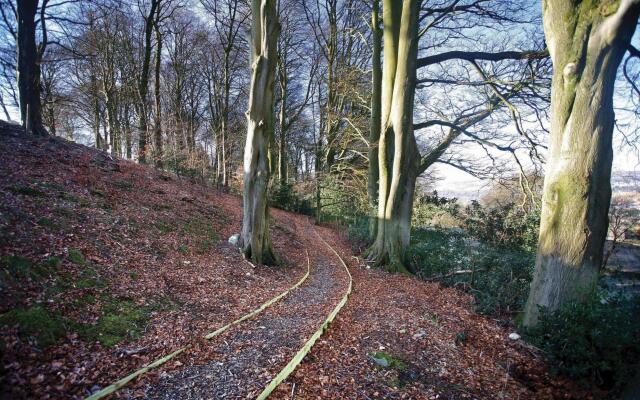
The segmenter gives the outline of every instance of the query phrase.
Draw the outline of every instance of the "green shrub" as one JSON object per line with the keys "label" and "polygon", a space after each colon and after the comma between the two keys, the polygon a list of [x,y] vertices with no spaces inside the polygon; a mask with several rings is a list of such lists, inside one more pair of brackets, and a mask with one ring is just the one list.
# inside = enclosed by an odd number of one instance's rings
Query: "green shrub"
{"label": "green shrub", "polygon": [[465,210],[463,219],[464,227],[471,236],[479,240],[501,248],[519,249],[525,251],[536,251],[539,228],[540,215],[538,210],[526,211],[512,204],[490,208],[486,208],[474,200]]}
{"label": "green shrub", "polygon": [[362,251],[369,243],[369,216],[354,216],[351,221],[348,225],[348,239],[354,246]]}
{"label": "green shrub", "polygon": [[419,198],[415,201],[412,217],[412,226],[419,228],[429,226],[444,228],[450,228],[459,227],[460,224],[459,217],[460,212],[458,203],[456,198],[452,198],[440,197],[435,190],[432,195],[426,195]]}
{"label": "green shrub", "polygon": [[456,229],[446,230],[430,228],[414,229],[410,251],[410,256],[417,270],[417,274],[424,279],[437,280],[446,286],[453,286],[465,289],[473,294],[476,311],[484,314],[499,315],[506,313],[511,314],[521,310],[526,300],[535,260],[535,256],[531,253],[518,250],[500,249],[466,237],[462,231]]}
{"label": "green shrub", "polygon": [[544,351],[554,373],[563,375],[588,385],[615,392],[622,388],[633,376],[640,364],[640,299],[627,298],[619,296],[606,299],[602,294],[595,294],[585,302],[570,303],[553,313],[541,312],[539,323],[536,327],[525,332],[527,339]]}
{"label": "green shrub", "polygon": [[299,196],[295,191],[292,185],[290,183],[278,184],[273,185],[270,189],[269,198],[270,205],[287,211],[295,212],[307,215],[313,215],[313,208],[310,201]]}

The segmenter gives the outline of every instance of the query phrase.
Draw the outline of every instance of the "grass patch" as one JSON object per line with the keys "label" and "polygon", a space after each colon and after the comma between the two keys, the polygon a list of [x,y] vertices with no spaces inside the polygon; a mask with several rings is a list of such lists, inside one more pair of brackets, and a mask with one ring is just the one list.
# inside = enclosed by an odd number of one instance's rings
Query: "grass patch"
{"label": "grass patch", "polygon": [[73,263],[77,265],[84,265],[86,264],[86,260],[84,255],[81,250],[73,248],[69,249],[68,256],[68,260]]}
{"label": "grass patch", "polygon": [[0,316],[0,325],[9,326],[19,325],[19,336],[24,340],[28,340],[32,339],[36,341],[38,347],[44,348],[55,343],[60,337],[64,336],[66,332],[64,324],[61,320],[54,315],[48,312],[40,306],[29,308],[16,308]]}
{"label": "grass patch", "polygon": [[45,197],[46,195],[45,193],[37,189],[27,186],[15,186],[10,188],[10,191],[15,194],[20,195],[30,196],[37,197]]}

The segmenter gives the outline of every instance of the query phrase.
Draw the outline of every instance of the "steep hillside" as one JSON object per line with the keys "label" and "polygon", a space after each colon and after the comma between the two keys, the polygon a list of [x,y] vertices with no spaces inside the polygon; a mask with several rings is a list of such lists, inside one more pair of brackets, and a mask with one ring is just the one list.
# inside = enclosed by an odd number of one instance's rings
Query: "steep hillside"
{"label": "steep hillside", "polygon": [[[189,350],[126,386],[115,396],[154,398],[253,398],[284,367],[345,293],[347,278],[334,249],[348,262],[355,288],[344,309],[295,372],[273,393],[272,398],[362,398],[516,398],[525,399],[582,397],[566,383],[550,378],[539,352],[521,341],[508,340],[509,328],[473,313],[469,296],[409,277],[370,269],[352,254],[342,235],[327,227],[316,227],[305,217],[273,209],[272,234],[277,253],[283,260],[284,267],[251,266],[226,240],[241,227],[241,199],[170,174],[112,158],[102,152],[56,138],[27,137],[18,129],[2,124],[0,130],[0,282],[1,398],[83,398],[158,358],[189,344]],[[236,319],[301,280],[309,266],[310,275],[301,286],[263,312],[208,342],[202,336]]]}
{"label": "steep hillside", "polygon": [[1,339],[5,348],[2,354],[2,392],[5,398],[86,395],[92,387],[120,377],[171,348],[178,347],[249,311],[289,286],[303,274],[306,266],[302,251],[290,247],[294,216],[275,211],[273,234],[277,249],[287,262],[288,268],[255,268],[227,243],[227,238],[239,230],[241,219],[241,202],[239,198],[218,192],[175,176],[120,160],[114,160],[101,152],[60,139],[24,137],[23,133],[5,126],[0,129],[0,244],[1,264],[0,287]]}

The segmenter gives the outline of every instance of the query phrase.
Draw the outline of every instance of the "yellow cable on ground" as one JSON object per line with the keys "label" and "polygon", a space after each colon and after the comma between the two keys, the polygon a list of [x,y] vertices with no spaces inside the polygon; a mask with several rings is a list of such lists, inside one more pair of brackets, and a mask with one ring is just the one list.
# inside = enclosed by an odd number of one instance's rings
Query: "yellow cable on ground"
{"label": "yellow cable on ground", "polygon": [[[163,364],[191,347],[191,345],[187,345],[163,357],[156,360],[142,368],[108,386],[86,398],[86,400],[97,400],[115,392],[137,377]],[[266,302],[253,311],[226,325],[204,336],[204,339],[210,340],[224,332],[233,326],[238,324],[258,314],[288,294],[293,290],[297,288],[308,278],[310,271],[310,261],[308,253],[306,251],[307,261],[307,270],[305,274],[297,283],[275,297]]]}
{"label": "yellow cable on ground", "polygon": [[348,275],[349,279],[348,289],[343,297],[324,322],[314,333],[311,337],[274,379],[270,382],[258,396],[256,400],[265,400],[277,387],[281,383],[291,374],[309,352],[317,340],[335,318],[337,314],[343,307],[347,301],[352,289],[352,277],[346,264],[334,248],[326,242],[317,232],[314,227],[314,231],[321,241],[331,249],[336,255],[344,267]]}

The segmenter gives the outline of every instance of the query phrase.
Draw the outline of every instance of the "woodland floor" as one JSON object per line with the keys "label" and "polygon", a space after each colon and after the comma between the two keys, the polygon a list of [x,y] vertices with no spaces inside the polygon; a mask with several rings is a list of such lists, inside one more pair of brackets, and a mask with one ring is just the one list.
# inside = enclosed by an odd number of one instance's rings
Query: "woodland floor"
{"label": "woodland floor", "polygon": [[[550,377],[539,352],[521,342],[507,339],[511,330],[494,320],[473,313],[470,296],[410,277],[369,269],[353,255],[346,240],[335,229],[313,226],[309,218],[273,209],[271,233],[277,254],[283,259],[285,267],[251,266],[226,240],[241,227],[241,199],[179,177],[108,156],[104,153],[60,139],[27,137],[6,125],[0,125],[0,349],[0,398],[82,398],[177,348],[190,344],[193,348],[130,384],[113,397],[140,398],[252,398],[273,378],[324,320],[346,290],[347,276],[336,255],[316,236],[316,232],[340,253],[353,274],[354,288],[349,301],[295,372],[270,398],[327,398],[504,399],[585,398],[573,385]],[[310,258],[310,275],[303,285],[263,312],[208,342],[198,338],[252,310],[297,282],[307,270],[306,250]]]}

